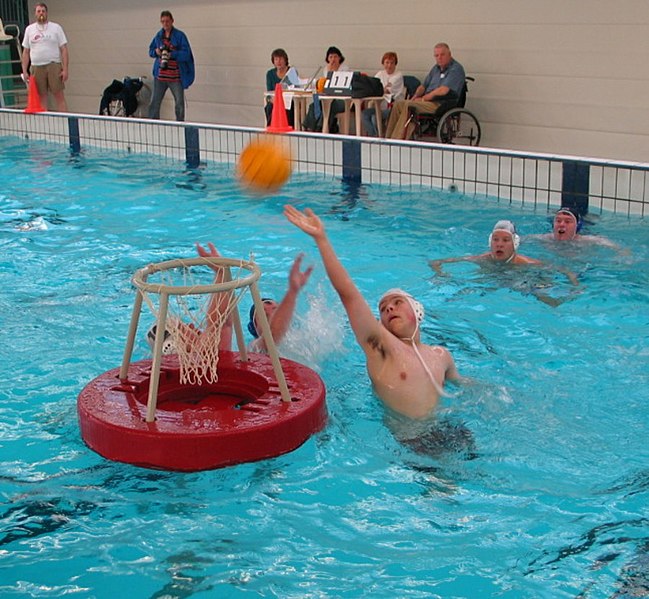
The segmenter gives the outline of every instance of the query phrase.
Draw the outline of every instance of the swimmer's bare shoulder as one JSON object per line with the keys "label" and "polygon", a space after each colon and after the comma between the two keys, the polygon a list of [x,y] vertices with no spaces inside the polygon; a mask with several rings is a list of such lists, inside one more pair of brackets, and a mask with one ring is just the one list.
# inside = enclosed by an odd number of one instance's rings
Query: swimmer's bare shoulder
{"label": "swimmer's bare shoulder", "polygon": [[581,241],[598,245],[605,247],[611,248],[620,251],[625,251],[619,245],[606,237],[598,235],[580,235],[576,238]]}
{"label": "swimmer's bare shoulder", "polygon": [[475,379],[460,374],[458,370],[451,352],[446,348],[442,346],[423,346],[427,349],[426,353],[433,358],[430,365],[440,367],[443,371],[442,379],[440,383],[444,381],[449,381],[457,385],[465,386],[479,384]]}
{"label": "swimmer's bare shoulder", "polygon": [[544,264],[540,260],[519,254],[516,254],[512,261],[515,264],[534,264],[539,265]]}

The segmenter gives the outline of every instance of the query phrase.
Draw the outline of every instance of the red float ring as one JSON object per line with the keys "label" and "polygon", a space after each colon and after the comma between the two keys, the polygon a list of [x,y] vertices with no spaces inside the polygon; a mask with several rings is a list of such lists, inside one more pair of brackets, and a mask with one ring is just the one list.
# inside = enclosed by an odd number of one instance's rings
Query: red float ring
{"label": "red float ring", "polygon": [[126,380],[119,381],[119,367],[104,373],[89,383],[79,394],[77,406],[82,438],[91,449],[108,459],[150,468],[183,471],[205,470],[277,456],[294,450],[326,425],[327,415],[324,384],[317,373],[305,366],[286,359],[281,359],[292,402],[282,401],[270,358],[262,354],[248,354],[249,362],[242,362],[236,352],[221,351],[219,355],[218,383],[198,385],[181,385],[179,381],[179,364],[176,356],[165,356],[162,361],[155,422],[145,422],[147,401],[151,370],[151,359],[130,364]]}

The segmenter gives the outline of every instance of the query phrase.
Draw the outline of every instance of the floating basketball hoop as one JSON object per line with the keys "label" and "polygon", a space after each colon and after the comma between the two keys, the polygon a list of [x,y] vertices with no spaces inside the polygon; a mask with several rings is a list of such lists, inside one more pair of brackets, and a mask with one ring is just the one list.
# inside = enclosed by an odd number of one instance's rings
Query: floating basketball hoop
{"label": "floating basketball hoop", "polygon": [[[153,468],[190,471],[208,469],[280,455],[298,447],[326,424],[325,386],[319,376],[307,367],[279,357],[257,285],[261,273],[255,262],[218,257],[199,257],[190,259],[178,259],[150,265],[137,271],[132,279],[137,291],[121,367],[102,374],[84,388],[78,397],[78,412],[82,437],[89,447],[108,459]],[[249,355],[245,346],[238,308],[241,298],[248,289],[251,293],[268,355]],[[148,305],[156,317],[152,359],[130,363],[144,302]],[[235,330],[238,353],[218,346],[230,343],[230,327]],[[164,342],[174,351],[172,355],[163,355]]]}

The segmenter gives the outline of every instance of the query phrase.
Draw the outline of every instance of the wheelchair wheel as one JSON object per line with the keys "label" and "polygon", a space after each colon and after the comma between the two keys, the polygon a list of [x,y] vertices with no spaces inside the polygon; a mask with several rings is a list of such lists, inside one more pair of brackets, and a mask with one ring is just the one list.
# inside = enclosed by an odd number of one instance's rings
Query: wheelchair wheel
{"label": "wheelchair wheel", "polygon": [[481,138],[481,127],[476,117],[469,111],[462,108],[454,108],[444,114],[439,123],[437,129],[437,136],[439,141],[443,143],[474,146],[478,146]]}

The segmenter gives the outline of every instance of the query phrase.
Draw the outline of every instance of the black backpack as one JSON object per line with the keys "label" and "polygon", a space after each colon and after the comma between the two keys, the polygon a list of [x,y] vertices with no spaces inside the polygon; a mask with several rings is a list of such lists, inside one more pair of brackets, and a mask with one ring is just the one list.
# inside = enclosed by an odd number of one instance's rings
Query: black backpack
{"label": "black backpack", "polygon": [[104,90],[100,104],[99,115],[111,115],[109,107],[112,102],[117,100],[122,102],[125,116],[130,116],[134,114],[138,107],[138,101],[137,94],[143,86],[143,81],[139,78],[135,79],[127,77],[122,81],[115,80]]}
{"label": "black backpack", "polygon": [[352,79],[352,89],[351,98],[379,97],[384,95],[384,90],[380,79],[363,74],[359,72],[354,72]]}

